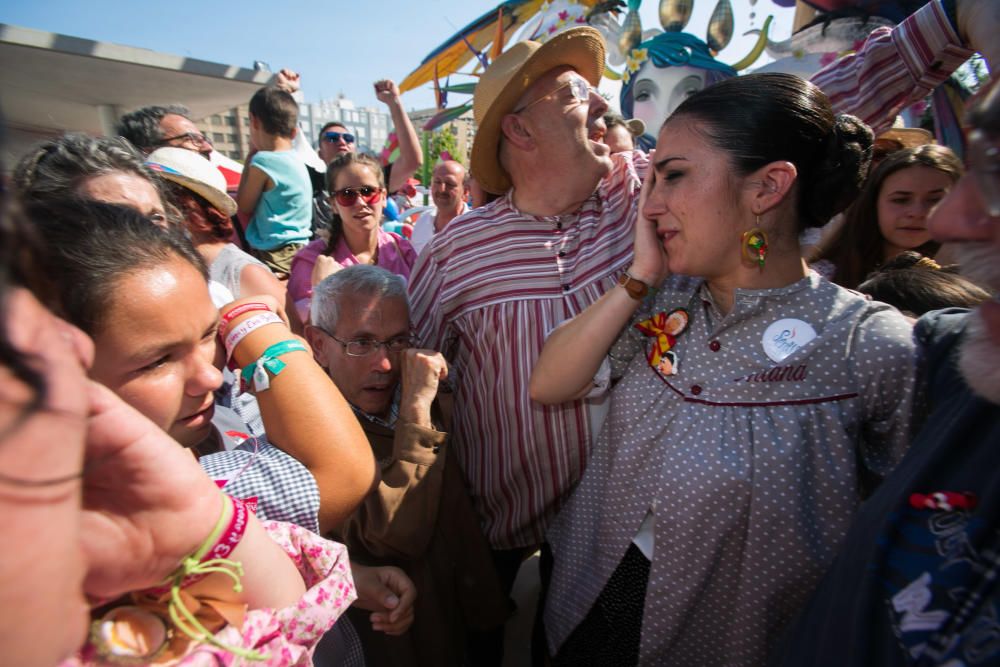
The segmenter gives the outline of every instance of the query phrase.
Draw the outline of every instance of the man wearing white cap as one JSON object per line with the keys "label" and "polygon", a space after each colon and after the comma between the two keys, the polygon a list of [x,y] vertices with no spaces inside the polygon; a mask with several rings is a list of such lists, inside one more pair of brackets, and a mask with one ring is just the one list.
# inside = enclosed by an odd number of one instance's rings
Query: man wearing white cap
{"label": "man wearing white cap", "polygon": [[[454,443],[502,575],[509,587],[523,555],[542,541],[545,527],[583,471],[603,406],[586,399],[557,406],[541,406],[528,397],[528,380],[547,333],[563,321],[581,312],[622,278],[629,287],[639,287],[624,271],[631,257],[633,211],[648,161],[643,153],[627,152],[611,156],[607,146],[590,138],[602,136],[607,105],[595,89],[604,70],[605,48],[599,33],[588,26],[565,31],[544,43],[521,41],[497,58],[482,76],[475,92],[474,111],[478,129],[471,155],[471,172],[483,188],[502,197],[455,219],[429,242],[415,265],[410,284],[414,319],[422,345],[442,351],[455,370]],[[572,363],[573,350],[566,350],[567,363]]]}

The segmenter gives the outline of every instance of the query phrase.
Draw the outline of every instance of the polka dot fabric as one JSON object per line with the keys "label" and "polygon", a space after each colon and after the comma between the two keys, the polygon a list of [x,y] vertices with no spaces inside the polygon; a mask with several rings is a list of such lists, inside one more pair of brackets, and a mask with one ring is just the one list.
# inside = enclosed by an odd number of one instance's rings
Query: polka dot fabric
{"label": "polka dot fabric", "polygon": [[[736,292],[734,309],[721,318],[701,280],[672,276],[635,319],[684,306],[691,322],[674,347],[678,360],[676,375],[660,375],[645,359],[649,341],[629,326],[609,353],[613,373],[622,377],[613,391],[611,409],[583,479],[548,534],[555,561],[545,618],[550,650],[555,651],[587,613],[623,557],[648,512],[654,517],[654,551],[644,607],[640,664],[699,665],[763,665],[768,650],[809,595],[840,544],[860,500],[860,463],[877,476],[885,475],[905,452],[914,400],[914,346],[910,322],[889,306],[868,301],[813,274],[785,288]],[[778,363],[767,356],[762,340],[768,326],[781,319],[799,319],[814,328],[817,337]]]}

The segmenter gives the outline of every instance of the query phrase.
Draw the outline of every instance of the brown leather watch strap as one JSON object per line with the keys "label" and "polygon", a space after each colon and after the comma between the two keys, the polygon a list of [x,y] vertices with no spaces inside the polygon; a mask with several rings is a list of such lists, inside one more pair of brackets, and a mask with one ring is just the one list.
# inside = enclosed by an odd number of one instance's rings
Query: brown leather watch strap
{"label": "brown leather watch strap", "polygon": [[623,286],[630,297],[636,300],[641,301],[649,294],[650,288],[648,284],[644,282],[634,278],[627,271],[620,275],[618,283]]}

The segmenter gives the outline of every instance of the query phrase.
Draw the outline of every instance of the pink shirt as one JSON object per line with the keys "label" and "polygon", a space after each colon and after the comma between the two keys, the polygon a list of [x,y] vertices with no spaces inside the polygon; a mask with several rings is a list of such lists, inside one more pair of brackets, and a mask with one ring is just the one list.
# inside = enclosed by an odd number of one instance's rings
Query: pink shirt
{"label": "pink shirt", "polygon": [[[311,242],[296,254],[292,261],[287,290],[296,307],[298,313],[303,322],[308,320],[312,291],[311,274],[317,258],[325,251],[327,243],[323,238]],[[416,260],[417,254],[408,240],[394,233],[385,231],[380,229],[378,235],[378,254],[377,265],[403,277],[408,280],[411,269]],[[344,267],[359,264],[358,260],[351,251],[342,236],[334,249],[332,257]]]}

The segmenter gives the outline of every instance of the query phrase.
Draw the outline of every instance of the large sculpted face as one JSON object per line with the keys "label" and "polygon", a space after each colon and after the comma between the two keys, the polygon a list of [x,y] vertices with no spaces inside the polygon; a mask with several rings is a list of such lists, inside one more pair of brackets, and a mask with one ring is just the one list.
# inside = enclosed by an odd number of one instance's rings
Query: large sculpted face
{"label": "large sculpted face", "polygon": [[646,124],[647,132],[655,136],[665,121],[684,100],[705,87],[705,70],[687,66],[658,68],[648,59],[636,73],[632,92],[633,100],[633,110],[632,117],[640,119]]}

